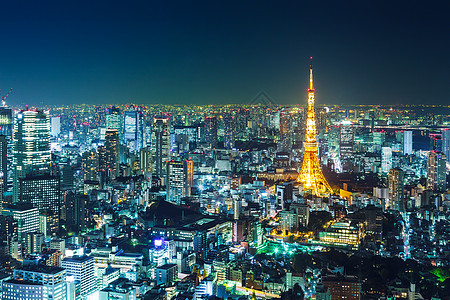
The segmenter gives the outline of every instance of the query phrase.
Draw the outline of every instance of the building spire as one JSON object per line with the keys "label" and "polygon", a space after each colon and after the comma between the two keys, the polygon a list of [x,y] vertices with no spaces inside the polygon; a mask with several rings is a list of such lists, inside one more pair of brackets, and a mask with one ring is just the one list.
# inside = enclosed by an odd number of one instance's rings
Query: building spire
{"label": "building spire", "polygon": [[313,84],[313,74],[312,59],[312,55],[310,58],[311,63],[310,64],[310,84],[309,91],[314,91]]}

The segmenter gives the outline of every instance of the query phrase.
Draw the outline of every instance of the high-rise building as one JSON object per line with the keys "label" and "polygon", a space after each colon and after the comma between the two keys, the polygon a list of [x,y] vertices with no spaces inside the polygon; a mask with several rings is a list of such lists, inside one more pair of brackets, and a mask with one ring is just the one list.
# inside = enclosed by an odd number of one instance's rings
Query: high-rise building
{"label": "high-rise building", "polygon": [[20,179],[26,176],[33,176],[46,174],[50,173],[51,158],[50,137],[50,124],[48,114],[42,111],[34,110],[22,110],[15,115],[14,122],[13,151],[14,167],[13,200],[15,202],[20,201],[19,196],[21,192],[19,187]]}
{"label": "high-rise building", "polygon": [[117,177],[119,173],[119,138],[118,131],[114,129],[107,129],[105,135],[105,144],[103,147],[99,147],[98,152],[99,150],[99,169],[106,174],[107,177],[113,179]]}
{"label": "high-rise building", "polygon": [[106,128],[116,130],[118,133],[119,142],[123,140],[122,119],[122,114],[119,108],[113,106],[109,108],[108,107],[106,114]]}
{"label": "high-rise building", "polygon": [[411,155],[413,151],[413,132],[411,131],[403,131],[403,154],[407,155]]}
{"label": "high-rise building", "polygon": [[381,172],[387,174],[392,167],[392,148],[388,147],[382,147],[381,158]]}
{"label": "high-rise building", "polygon": [[216,148],[218,144],[218,122],[216,117],[206,117],[205,120],[205,139],[207,147],[211,148],[212,149]]}
{"label": "high-rise building", "polygon": [[66,227],[68,230],[77,232],[85,229],[85,222],[86,212],[85,210],[86,204],[89,198],[87,195],[81,194],[76,194],[71,191],[67,191],[65,195],[65,205]]}
{"label": "high-rise building", "polygon": [[143,147],[144,141],[144,117],[143,113],[140,108],[136,108],[135,110],[125,111],[123,115],[123,135],[124,143],[130,150],[135,151],[139,151]]}
{"label": "high-rise building", "polygon": [[3,213],[8,216],[12,216],[18,223],[18,230],[17,235],[20,242],[25,242],[26,238],[26,234],[32,232],[39,232],[39,213],[38,208],[34,207],[29,203],[15,203],[13,204],[9,204],[4,207]]}
{"label": "high-rise building", "polygon": [[83,180],[86,181],[98,181],[99,161],[98,153],[95,151],[87,151],[82,154],[82,166]]}
{"label": "high-rise building", "polygon": [[40,300],[66,300],[66,272],[63,268],[40,265],[29,267],[25,267],[21,269],[15,269],[14,272],[13,278],[3,283],[3,292],[2,299],[15,300],[23,300],[27,299]]}
{"label": "high-rise building", "polygon": [[52,137],[56,137],[60,134],[61,130],[61,119],[58,115],[57,117],[52,117],[51,120],[51,135]]}
{"label": "high-rise building", "polygon": [[190,196],[193,183],[193,161],[189,160],[177,161],[173,160],[168,162],[167,163],[167,200],[172,202],[179,203],[181,198]]}
{"label": "high-rise building", "polygon": [[139,154],[139,163],[140,169],[142,174],[149,174],[152,172],[152,168],[153,160],[151,149],[150,147],[143,147],[145,148],[141,148]]}
{"label": "high-rise building", "polygon": [[234,147],[235,141],[235,129],[234,118],[231,113],[226,113],[223,115],[224,129],[224,147],[227,149],[231,149]]}
{"label": "high-rise building", "polygon": [[155,165],[154,172],[157,177],[163,177],[165,174],[165,163],[169,160],[170,156],[170,136],[169,119],[165,118],[154,118],[153,129],[153,136],[152,140],[154,153],[154,161]]}
{"label": "high-rise building", "polygon": [[446,191],[446,156],[441,152],[434,151],[430,151],[427,157],[427,189],[435,191],[442,192]]}
{"label": "high-rise building", "polygon": [[342,159],[346,159],[351,157],[353,154],[354,132],[354,130],[353,123],[349,121],[342,121],[340,124],[340,148],[339,146],[340,151],[340,155]]}
{"label": "high-rise building", "polygon": [[66,271],[66,276],[72,280],[79,291],[79,298],[76,299],[86,299],[96,291],[96,278],[94,272],[94,258],[87,256],[71,256],[63,259],[61,265]]}
{"label": "high-rise building", "polygon": [[39,253],[42,251],[42,247],[44,243],[45,237],[44,233],[38,232],[30,232],[26,234],[25,251],[25,253],[29,254],[32,253]]}
{"label": "high-rise building", "polygon": [[442,131],[442,151],[445,155],[448,163],[449,161],[450,163],[450,128],[447,128]]}
{"label": "high-rise building", "polygon": [[60,177],[61,176],[48,174],[36,175],[28,174],[24,177],[18,179],[18,187],[19,193],[18,197],[19,201],[24,202],[31,203],[40,210],[50,210],[59,215],[60,211],[61,196]]}
{"label": "high-rise building", "polygon": [[434,133],[429,135],[430,141],[430,150],[441,152],[443,149],[443,142],[441,134]]}
{"label": "high-rise building", "polygon": [[280,131],[280,140],[279,144],[278,151],[282,151],[289,152],[292,150],[293,136],[292,116],[289,109],[287,108],[283,108],[280,112],[280,125],[279,123]]}
{"label": "high-rise building", "polygon": [[404,206],[404,171],[400,169],[390,169],[388,176],[388,185],[389,197],[390,207],[397,210],[404,211],[405,207]]}
{"label": "high-rise building", "polygon": [[[11,191],[13,183],[13,139],[12,141],[13,133],[13,116],[12,109],[5,106],[1,106],[0,109],[0,135],[4,136],[4,139],[6,143],[6,157],[3,149],[2,150],[2,166],[4,185],[4,191]],[[6,173],[3,167],[3,161],[7,162],[6,163]],[[5,146],[3,144],[2,148]]]}
{"label": "high-rise building", "polygon": [[333,193],[332,189],[323,175],[319,161],[317,152],[318,144],[316,139],[317,131],[316,133],[315,114],[315,90],[313,86],[312,57],[311,59],[310,72],[310,85],[308,91],[308,109],[306,125],[306,136],[304,144],[304,154],[302,167],[297,179],[303,186],[303,190],[310,190],[313,194],[318,196]]}

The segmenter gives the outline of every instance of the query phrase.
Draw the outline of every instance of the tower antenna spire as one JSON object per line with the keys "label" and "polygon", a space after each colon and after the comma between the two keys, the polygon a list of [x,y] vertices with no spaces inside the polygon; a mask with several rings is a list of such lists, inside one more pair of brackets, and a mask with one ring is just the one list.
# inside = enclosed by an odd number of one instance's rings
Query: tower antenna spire
{"label": "tower antenna spire", "polygon": [[310,60],[310,86],[309,90],[313,91],[314,90],[313,83],[313,70],[312,61],[313,57],[311,55]]}

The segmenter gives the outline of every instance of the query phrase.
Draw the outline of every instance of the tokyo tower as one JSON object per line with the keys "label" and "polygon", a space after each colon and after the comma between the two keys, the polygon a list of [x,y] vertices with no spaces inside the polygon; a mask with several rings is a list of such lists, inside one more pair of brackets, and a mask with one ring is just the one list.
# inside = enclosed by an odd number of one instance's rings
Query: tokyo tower
{"label": "tokyo tower", "polygon": [[296,181],[303,185],[303,190],[307,191],[309,190],[313,195],[320,196],[325,196],[333,193],[332,189],[323,175],[319,161],[317,152],[318,144],[316,140],[316,133],[315,110],[314,106],[315,102],[315,90],[313,86],[312,56],[311,58],[310,73],[310,85],[308,91],[308,109],[306,125],[306,138],[304,144],[304,156],[301,170]]}

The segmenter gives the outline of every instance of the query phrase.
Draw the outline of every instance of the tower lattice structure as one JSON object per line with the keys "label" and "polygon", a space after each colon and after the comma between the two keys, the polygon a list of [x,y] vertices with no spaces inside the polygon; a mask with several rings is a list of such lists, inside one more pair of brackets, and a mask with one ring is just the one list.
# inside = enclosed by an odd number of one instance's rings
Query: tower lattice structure
{"label": "tower lattice structure", "polygon": [[304,156],[301,170],[296,181],[303,185],[303,190],[310,190],[313,195],[319,196],[323,196],[334,193],[324,176],[319,162],[317,150],[318,146],[316,138],[315,106],[315,90],[313,86],[313,79],[312,58],[311,56],[310,75],[310,85],[308,91],[308,109],[306,125],[306,136],[304,144]]}

